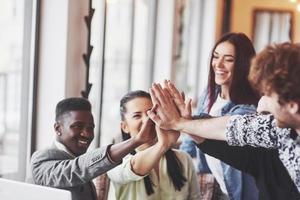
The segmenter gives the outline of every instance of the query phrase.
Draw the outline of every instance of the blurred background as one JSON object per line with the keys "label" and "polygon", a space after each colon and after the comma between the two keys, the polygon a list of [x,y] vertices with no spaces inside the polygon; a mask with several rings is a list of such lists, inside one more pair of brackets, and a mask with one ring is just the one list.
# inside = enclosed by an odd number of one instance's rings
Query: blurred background
{"label": "blurred background", "polygon": [[294,0],[104,0],[0,0],[0,92],[0,177],[24,181],[28,167],[29,158],[34,151],[51,145],[54,138],[53,126],[55,105],[60,100],[66,97],[78,97],[84,95],[92,102],[96,125],[95,139],[90,149],[110,143],[114,137],[120,133],[119,100],[127,91],[139,89],[148,90],[152,83],[170,79],[196,103],[197,97],[206,86],[210,51],[215,41],[223,34],[230,31],[243,32],[251,38],[258,52],[268,44],[287,41],[300,42],[300,1]]}

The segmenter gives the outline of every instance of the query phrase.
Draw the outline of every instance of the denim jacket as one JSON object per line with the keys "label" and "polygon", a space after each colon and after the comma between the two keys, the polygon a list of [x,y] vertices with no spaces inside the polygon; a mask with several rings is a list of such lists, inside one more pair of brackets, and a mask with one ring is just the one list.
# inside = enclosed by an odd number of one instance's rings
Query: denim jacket
{"label": "denim jacket", "polygon": [[[258,192],[256,187],[254,178],[246,173],[244,173],[226,164],[221,161],[221,165],[223,170],[225,184],[228,192],[229,198],[232,200],[254,200],[258,199]],[[181,144],[180,148],[188,153],[193,157],[197,157],[197,169],[196,169],[198,173],[211,173],[206,161],[204,154],[201,150],[196,147],[196,145],[190,137],[184,137]],[[241,115],[249,113],[253,113],[256,111],[256,107],[253,105],[249,105],[241,104],[237,105],[232,102],[229,102],[222,108],[221,113],[222,116],[229,115]],[[208,108],[208,95],[206,91],[199,99],[196,117],[205,117],[209,116],[207,108]],[[219,92],[216,93],[219,94]]]}

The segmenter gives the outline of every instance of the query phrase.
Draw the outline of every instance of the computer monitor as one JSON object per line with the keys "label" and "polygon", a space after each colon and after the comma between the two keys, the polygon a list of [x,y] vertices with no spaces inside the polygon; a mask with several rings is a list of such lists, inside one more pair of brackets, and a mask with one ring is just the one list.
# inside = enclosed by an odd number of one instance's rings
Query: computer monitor
{"label": "computer monitor", "polygon": [[70,191],[59,189],[41,186],[27,183],[10,180],[6,179],[0,178],[0,199],[3,200],[18,200],[22,199],[27,200],[72,200]]}

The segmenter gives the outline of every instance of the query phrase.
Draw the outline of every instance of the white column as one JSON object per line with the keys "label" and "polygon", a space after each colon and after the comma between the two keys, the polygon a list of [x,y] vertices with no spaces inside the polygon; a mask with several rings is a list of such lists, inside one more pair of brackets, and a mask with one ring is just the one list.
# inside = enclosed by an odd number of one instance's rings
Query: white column
{"label": "white column", "polygon": [[160,82],[167,78],[168,80],[171,76],[172,63],[173,31],[173,24],[174,14],[175,0],[162,0],[158,2],[158,9],[156,41],[155,53],[154,68],[154,82]]}
{"label": "white column", "polygon": [[85,66],[81,55],[86,52],[87,30],[84,20],[84,16],[88,14],[88,1],[56,0],[44,0],[41,4],[41,18],[39,62],[37,111],[37,150],[51,145],[55,135],[53,125],[55,121],[55,107],[58,102],[64,98],[69,97],[80,96],[80,92],[85,88]]}

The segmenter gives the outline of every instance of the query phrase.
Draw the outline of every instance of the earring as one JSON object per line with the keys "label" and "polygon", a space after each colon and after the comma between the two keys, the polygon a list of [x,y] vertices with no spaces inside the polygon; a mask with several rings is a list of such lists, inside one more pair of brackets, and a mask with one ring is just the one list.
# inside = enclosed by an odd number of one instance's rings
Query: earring
{"label": "earring", "polygon": [[58,136],[61,136],[61,134],[62,133],[58,132]]}

